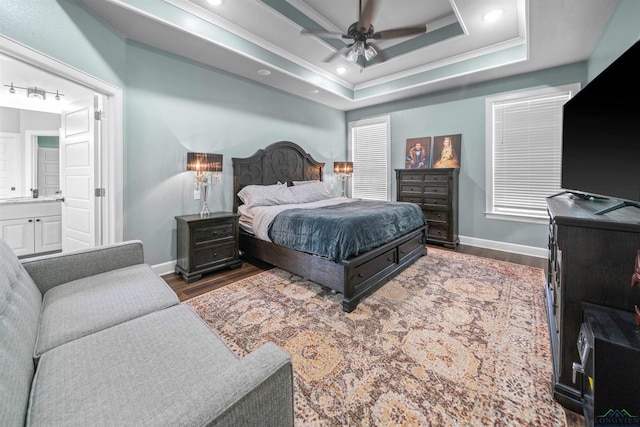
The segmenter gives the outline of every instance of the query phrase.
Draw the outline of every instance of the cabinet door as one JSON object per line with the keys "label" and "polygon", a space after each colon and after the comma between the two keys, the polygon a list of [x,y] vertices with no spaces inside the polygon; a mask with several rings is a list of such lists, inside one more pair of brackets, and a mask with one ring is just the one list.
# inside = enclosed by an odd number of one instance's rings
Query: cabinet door
{"label": "cabinet door", "polygon": [[22,218],[20,219],[4,220],[0,222],[0,238],[2,238],[14,252],[18,256],[26,255],[34,253],[34,220],[31,218]]}
{"label": "cabinet door", "polygon": [[47,216],[43,217],[35,218],[35,231],[34,248],[36,253],[58,250],[62,249],[61,222],[61,216]]}

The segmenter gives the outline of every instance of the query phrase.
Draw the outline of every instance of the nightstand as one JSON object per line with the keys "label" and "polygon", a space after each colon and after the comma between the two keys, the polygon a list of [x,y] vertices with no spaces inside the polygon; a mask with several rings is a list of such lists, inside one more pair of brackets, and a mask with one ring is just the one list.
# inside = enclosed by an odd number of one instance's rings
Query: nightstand
{"label": "nightstand", "polygon": [[194,215],[177,216],[177,256],[176,273],[182,275],[186,283],[190,283],[201,278],[203,274],[223,268],[239,268],[242,263],[239,256],[238,240],[239,232],[239,215],[229,212],[214,212],[204,218],[198,214]]}

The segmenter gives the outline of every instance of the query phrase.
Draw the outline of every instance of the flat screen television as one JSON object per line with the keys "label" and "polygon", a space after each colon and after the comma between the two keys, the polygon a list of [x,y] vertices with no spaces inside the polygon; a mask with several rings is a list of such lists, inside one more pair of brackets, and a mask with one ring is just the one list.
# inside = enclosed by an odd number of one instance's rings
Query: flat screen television
{"label": "flat screen television", "polygon": [[567,191],[588,197],[601,197],[621,200],[617,207],[630,205],[640,207],[640,88],[640,40],[590,82],[568,102],[564,105],[563,114],[562,157],[561,186]]}

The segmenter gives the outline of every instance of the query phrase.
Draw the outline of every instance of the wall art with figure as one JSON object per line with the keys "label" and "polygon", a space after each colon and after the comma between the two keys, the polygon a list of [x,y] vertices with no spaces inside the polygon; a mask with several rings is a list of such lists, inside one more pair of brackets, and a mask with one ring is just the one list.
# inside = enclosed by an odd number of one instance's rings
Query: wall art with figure
{"label": "wall art with figure", "polygon": [[461,133],[452,135],[438,136],[434,137],[433,156],[433,168],[461,168]]}
{"label": "wall art with figure", "polygon": [[430,167],[431,137],[423,137],[419,138],[410,138],[406,140],[406,146],[405,169],[417,169],[428,168]]}

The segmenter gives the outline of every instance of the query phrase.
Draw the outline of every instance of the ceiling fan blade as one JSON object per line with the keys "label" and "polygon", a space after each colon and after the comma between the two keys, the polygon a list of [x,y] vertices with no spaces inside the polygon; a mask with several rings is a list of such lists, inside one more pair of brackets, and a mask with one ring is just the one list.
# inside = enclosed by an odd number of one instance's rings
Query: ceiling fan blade
{"label": "ceiling fan blade", "polygon": [[347,50],[353,46],[353,42],[352,44],[346,45],[330,55],[327,58],[323,59],[323,62],[329,62],[335,58],[341,55]]}
{"label": "ceiling fan blade", "polygon": [[347,38],[345,39],[350,39],[352,38],[345,34],[326,31],[320,30],[302,30],[301,33],[303,35],[314,35],[320,38],[325,38],[340,39]]}
{"label": "ceiling fan blade", "polygon": [[358,29],[364,29],[363,31],[364,33],[368,32],[372,24],[372,20],[375,13],[376,5],[376,0],[366,0],[365,6],[360,12],[358,24]]}
{"label": "ceiling fan blade", "polygon": [[387,39],[396,38],[426,33],[426,24],[421,26],[411,27],[399,28],[377,32],[373,34],[371,38],[376,39]]}

